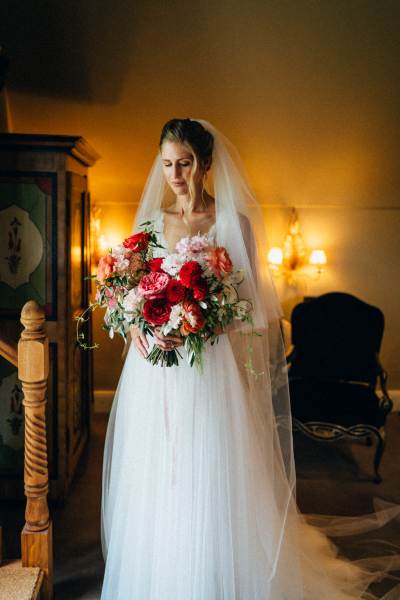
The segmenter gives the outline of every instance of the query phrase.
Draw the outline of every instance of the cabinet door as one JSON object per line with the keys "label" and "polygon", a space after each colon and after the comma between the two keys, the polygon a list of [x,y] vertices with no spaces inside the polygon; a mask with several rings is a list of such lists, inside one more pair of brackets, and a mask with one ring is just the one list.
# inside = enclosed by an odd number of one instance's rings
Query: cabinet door
{"label": "cabinet door", "polygon": [[[0,330],[5,337],[17,343],[23,328],[20,319],[21,309],[27,301],[33,299],[44,308],[47,322],[55,321],[58,317],[57,304],[57,173],[52,171],[1,170],[0,175]],[[0,498],[14,498],[23,497],[24,412],[22,403],[23,395],[17,369],[0,356]],[[57,477],[57,365],[56,361],[57,343],[50,343],[50,373],[48,384],[47,409],[46,413],[49,472],[52,479]]]}
{"label": "cabinet door", "polygon": [[[72,477],[77,462],[88,437],[92,387],[92,350],[85,350],[79,347],[76,341],[76,322],[75,317],[80,315],[88,305],[89,298],[90,282],[87,278],[90,274],[90,247],[89,243],[90,213],[89,198],[87,188],[87,177],[67,172],[67,248],[68,264],[67,269],[69,304],[70,308],[67,312],[68,363],[67,414],[67,466],[68,480]],[[80,328],[90,346],[92,334],[91,318],[89,314],[89,320],[80,324]]]}

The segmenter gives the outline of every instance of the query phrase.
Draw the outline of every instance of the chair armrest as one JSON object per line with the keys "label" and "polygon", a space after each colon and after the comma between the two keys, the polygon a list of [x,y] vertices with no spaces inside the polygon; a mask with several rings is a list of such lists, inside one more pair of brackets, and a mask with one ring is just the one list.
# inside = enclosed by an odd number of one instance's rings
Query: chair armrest
{"label": "chair armrest", "polygon": [[380,361],[379,354],[376,352],[375,356],[378,369],[378,376],[382,393],[382,397],[380,400],[380,404],[385,413],[389,413],[393,407],[393,402],[388,393],[387,388],[387,371],[383,367]]}
{"label": "chair armrest", "polygon": [[291,362],[295,352],[295,348],[293,344],[291,344],[287,350],[286,349],[285,355],[288,366],[292,365],[291,364]]}

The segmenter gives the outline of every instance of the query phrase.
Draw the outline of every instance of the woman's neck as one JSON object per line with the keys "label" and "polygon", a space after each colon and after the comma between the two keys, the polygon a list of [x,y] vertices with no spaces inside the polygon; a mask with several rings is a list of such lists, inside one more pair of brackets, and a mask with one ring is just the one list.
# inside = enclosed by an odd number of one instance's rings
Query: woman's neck
{"label": "woman's neck", "polygon": [[[210,205],[213,203],[213,199],[204,189],[203,192],[196,196],[193,207],[192,212],[209,212]],[[175,207],[176,212],[182,215],[187,213],[190,205],[190,199],[189,195],[180,195],[176,196]]]}

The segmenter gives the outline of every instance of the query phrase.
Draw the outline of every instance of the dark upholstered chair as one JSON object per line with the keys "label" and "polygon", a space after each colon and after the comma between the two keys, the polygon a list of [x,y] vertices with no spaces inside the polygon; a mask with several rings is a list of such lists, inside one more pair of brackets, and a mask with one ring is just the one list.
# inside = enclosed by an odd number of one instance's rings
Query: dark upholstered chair
{"label": "dark upholstered chair", "polygon": [[[292,339],[292,349],[288,356],[288,371],[294,431],[298,430],[315,440],[330,442],[343,438],[364,438],[369,445],[376,439],[376,448],[374,460],[374,481],[378,484],[381,480],[378,470],[384,449],[384,426],[386,418],[393,405],[386,388],[387,374],[380,364],[379,355],[384,328],[384,316],[381,310],[347,293],[331,292],[305,301],[295,306],[291,315]],[[380,396],[375,392],[378,378],[380,383],[381,392]]]}

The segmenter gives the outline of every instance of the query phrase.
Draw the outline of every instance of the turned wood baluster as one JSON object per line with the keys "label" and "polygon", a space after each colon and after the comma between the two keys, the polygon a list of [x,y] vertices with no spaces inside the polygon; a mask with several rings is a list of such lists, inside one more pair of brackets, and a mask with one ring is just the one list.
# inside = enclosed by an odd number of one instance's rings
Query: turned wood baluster
{"label": "turned wood baluster", "polygon": [[49,368],[49,358],[48,339],[45,333],[45,313],[35,301],[28,301],[24,306],[21,313],[21,321],[25,328],[18,343],[18,377],[21,382],[24,396],[23,403],[25,410],[25,444],[24,467],[24,487],[27,500],[25,515],[26,523],[21,535],[22,549],[22,566],[40,566],[46,574],[44,589],[44,598],[52,598],[52,575],[53,567],[52,544],[52,525],[50,520],[47,500],[48,486],[48,471],[46,429],[46,393]]}
{"label": "turned wood baluster", "polygon": [[47,450],[45,413],[46,403],[46,392],[49,367],[48,354],[48,341],[45,334],[44,327],[45,319],[43,310],[34,302],[30,301],[24,305],[21,314],[21,322],[25,327],[18,344],[18,376],[21,381],[24,397],[23,402],[25,409],[25,445],[24,484],[27,501],[25,517],[27,530],[32,531],[40,531],[46,528],[49,522],[49,514],[47,502],[48,484]]}

